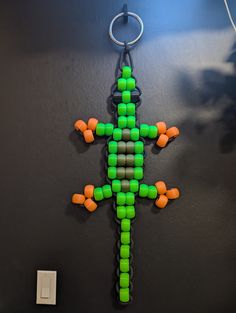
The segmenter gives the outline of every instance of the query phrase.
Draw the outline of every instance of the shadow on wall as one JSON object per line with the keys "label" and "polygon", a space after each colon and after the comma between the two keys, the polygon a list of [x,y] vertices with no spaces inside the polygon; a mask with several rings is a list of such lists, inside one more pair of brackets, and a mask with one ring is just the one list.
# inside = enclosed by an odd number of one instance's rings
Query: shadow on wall
{"label": "shadow on wall", "polygon": [[[203,134],[208,128],[213,126],[216,130],[223,126],[223,133],[220,138],[219,143],[219,148],[221,153],[230,153],[235,149],[236,145],[236,65],[236,43],[235,43],[229,56],[225,61],[232,65],[232,69],[231,73],[225,73],[217,69],[205,69],[200,74],[201,88],[197,88],[187,73],[182,74],[181,82],[182,88],[187,98],[187,103],[193,107],[197,108],[196,114],[191,119],[191,123],[193,123],[198,134]],[[186,121],[182,123],[185,130],[188,128],[190,122]],[[189,92],[186,94],[186,89]]]}
{"label": "shadow on wall", "polygon": [[[17,44],[18,49],[29,53],[36,52],[42,52],[55,49],[71,48],[80,51],[88,51],[91,53],[98,53],[104,50],[104,46],[111,44],[107,39],[107,34],[108,26],[113,16],[122,9],[122,4],[114,0],[108,1],[104,0],[98,1],[91,0],[81,1],[52,0],[47,2],[33,0],[31,1],[15,1],[11,2],[5,1],[1,2],[0,7],[0,26],[3,31],[11,34],[13,40],[13,44]],[[182,1],[151,0],[147,2],[138,0],[134,2],[136,3],[129,6],[130,11],[134,11],[142,17],[145,25],[145,41],[167,33],[186,32],[202,29],[212,30],[213,29],[221,29],[225,27],[230,27],[227,15],[224,7],[223,0],[180,0]],[[236,9],[236,4],[232,2],[231,7],[232,10]],[[128,31],[133,34],[133,27]],[[127,25],[125,28],[125,35],[127,35]],[[124,30],[119,28],[119,32]]]}
{"label": "shadow on wall", "polygon": [[225,104],[222,108],[220,118],[215,122],[223,125],[224,129],[224,133],[220,140],[220,151],[223,153],[227,153],[231,152],[235,149],[236,141],[236,42],[233,47],[232,52],[226,62],[232,63],[233,69],[233,74],[231,75],[222,73],[216,70],[211,70],[207,69],[202,72],[202,77],[205,88],[201,95],[203,105],[204,104],[210,104],[210,106],[221,106],[222,103],[221,100],[224,99]]}

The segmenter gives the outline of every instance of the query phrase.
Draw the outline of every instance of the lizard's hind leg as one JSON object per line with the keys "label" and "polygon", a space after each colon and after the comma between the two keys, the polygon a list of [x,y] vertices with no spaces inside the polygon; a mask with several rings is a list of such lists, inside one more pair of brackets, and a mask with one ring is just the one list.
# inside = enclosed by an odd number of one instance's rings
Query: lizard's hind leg
{"label": "lizard's hind leg", "polygon": [[94,186],[92,185],[86,185],[84,188],[84,194],[78,194],[76,193],[72,195],[72,203],[80,205],[84,205],[86,209],[90,212],[94,212],[97,208],[97,206],[96,202],[92,199],[94,195]]}

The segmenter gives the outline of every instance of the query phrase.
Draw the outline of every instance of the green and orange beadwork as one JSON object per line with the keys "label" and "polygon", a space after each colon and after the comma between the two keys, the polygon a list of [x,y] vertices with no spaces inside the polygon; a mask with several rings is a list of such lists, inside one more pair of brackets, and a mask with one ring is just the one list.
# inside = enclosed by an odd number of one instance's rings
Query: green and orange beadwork
{"label": "green and orange beadwork", "polygon": [[175,127],[167,128],[166,122],[158,122],[154,125],[142,124],[138,125],[136,118],[137,103],[132,99],[136,97],[131,93],[136,90],[136,81],[132,74],[132,68],[129,66],[123,66],[121,72],[121,77],[118,78],[116,84],[116,91],[117,97],[114,102],[116,106],[118,116],[116,125],[109,123],[103,123],[94,118],[90,118],[87,123],[81,120],[76,121],[74,125],[76,131],[78,131],[83,135],[86,142],[91,143],[95,140],[94,135],[101,137],[105,136],[109,137],[107,148],[107,171],[108,183],[101,187],[94,187],[91,185],[86,185],[83,194],[74,194],[72,197],[72,203],[80,205],[84,205],[89,212],[94,212],[97,208],[97,202],[113,197],[115,200],[115,216],[119,223],[120,233],[118,260],[118,272],[117,287],[119,301],[122,303],[129,303],[131,299],[131,282],[133,271],[131,271],[131,251],[132,247],[131,224],[136,215],[135,204],[137,197],[146,198],[154,200],[157,207],[163,209],[167,204],[169,200],[177,199],[180,191],[176,188],[167,189],[166,185],[163,181],[158,181],[153,185],[148,185],[140,182],[144,176],[144,138],[155,139],[157,147],[164,148],[171,140],[179,135],[179,130]]}

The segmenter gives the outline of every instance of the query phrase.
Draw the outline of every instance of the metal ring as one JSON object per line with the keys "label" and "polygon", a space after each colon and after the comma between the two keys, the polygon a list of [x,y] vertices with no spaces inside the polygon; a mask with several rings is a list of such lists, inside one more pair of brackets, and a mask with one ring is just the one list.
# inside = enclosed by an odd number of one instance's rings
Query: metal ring
{"label": "metal ring", "polygon": [[[127,12],[127,14],[127,15],[132,17],[136,19],[138,22],[140,26],[140,32],[138,36],[133,40],[127,43],[127,45],[131,46],[135,44],[141,37],[143,33],[144,29],[144,25],[142,19],[136,14],[131,12]],[[121,46],[125,46],[125,43],[118,40],[114,37],[113,32],[113,26],[115,21],[125,15],[126,13],[122,12],[118,14],[112,19],[112,20],[109,27],[109,35],[112,41],[118,45]]]}

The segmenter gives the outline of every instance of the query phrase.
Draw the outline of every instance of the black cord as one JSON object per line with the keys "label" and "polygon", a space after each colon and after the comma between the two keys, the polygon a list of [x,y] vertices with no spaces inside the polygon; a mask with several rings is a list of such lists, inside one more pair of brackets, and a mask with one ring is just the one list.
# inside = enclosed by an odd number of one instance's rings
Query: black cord
{"label": "black cord", "polygon": [[125,65],[130,66],[133,71],[134,65],[133,67],[133,62],[132,57],[130,51],[131,48],[130,47],[127,43],[128,42],[124,41],[124,47],[121,51],[119,61],[119,70],[121,71],[123,65]]}

